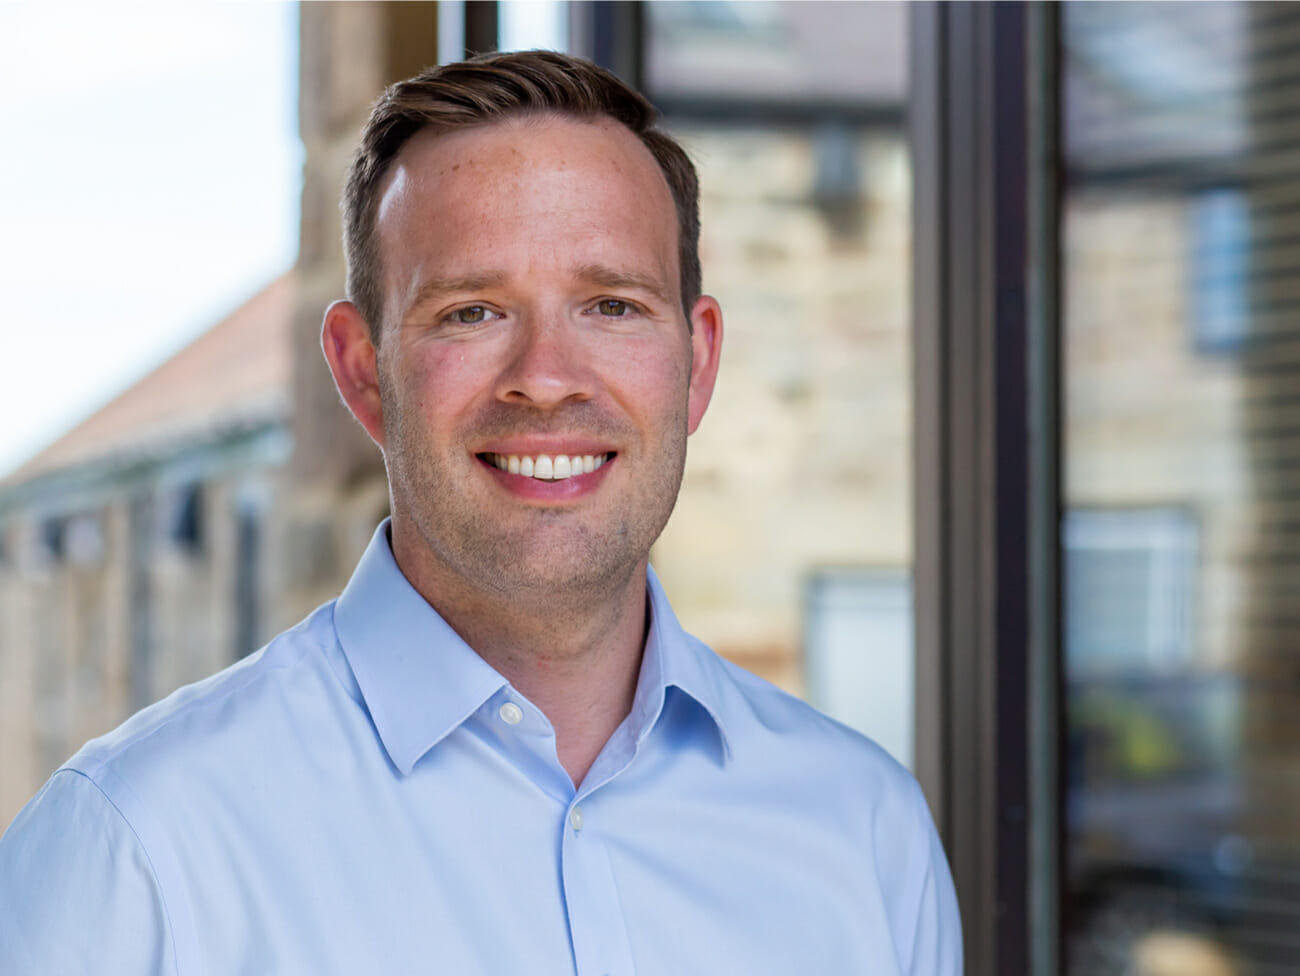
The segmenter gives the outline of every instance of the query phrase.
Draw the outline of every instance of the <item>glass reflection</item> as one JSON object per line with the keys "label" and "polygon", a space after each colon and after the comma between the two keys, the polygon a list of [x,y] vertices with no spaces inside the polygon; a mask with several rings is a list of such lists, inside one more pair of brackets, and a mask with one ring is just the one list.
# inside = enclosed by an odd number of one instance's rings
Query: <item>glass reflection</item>
{"label": "glass reflection", "polygon": [[1064,230],[1067,515],[1063,524],[1068,743],[1066,829],[1068,972],[1282,976],[1300,971],[1300,286],[1300,11],[1296,4],[1071,3],[1064,10],[1066,183]]}

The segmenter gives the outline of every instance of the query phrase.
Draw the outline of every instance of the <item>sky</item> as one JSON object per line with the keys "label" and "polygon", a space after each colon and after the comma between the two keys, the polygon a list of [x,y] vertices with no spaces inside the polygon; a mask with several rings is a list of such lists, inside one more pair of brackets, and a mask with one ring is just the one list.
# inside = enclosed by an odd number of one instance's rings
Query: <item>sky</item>
{"label": "sky", "polygon": [[269,2],[103,3],[0,1],[0,180],[0,349],[0,477],[144,375],[291,265],[296,256],[302,153],[297,134],[297,10],[293,4]]}

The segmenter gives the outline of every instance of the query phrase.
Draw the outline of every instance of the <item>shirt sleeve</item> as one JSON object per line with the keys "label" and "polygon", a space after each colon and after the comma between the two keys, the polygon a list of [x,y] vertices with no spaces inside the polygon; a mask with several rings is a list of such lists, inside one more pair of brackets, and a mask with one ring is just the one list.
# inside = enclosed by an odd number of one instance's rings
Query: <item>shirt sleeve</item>
{"label": "shirt sleeve", "polygon": [[923,796],[918,787],[916,794],[919,803],[920,843],[922,870],[920,896],[916,909],[910,965],[907,969],[909,976],[961,976],[963,969],[963,950],[960,917],[954,886],[946,857]]}
{"label": "shirt sleeve", "polygon": [[0,972],[47,976],[176,976],[174,952],[163,898],[147,854],[128,822],[98,787],[81,772],[61,769],[20,813],[0,840]]}

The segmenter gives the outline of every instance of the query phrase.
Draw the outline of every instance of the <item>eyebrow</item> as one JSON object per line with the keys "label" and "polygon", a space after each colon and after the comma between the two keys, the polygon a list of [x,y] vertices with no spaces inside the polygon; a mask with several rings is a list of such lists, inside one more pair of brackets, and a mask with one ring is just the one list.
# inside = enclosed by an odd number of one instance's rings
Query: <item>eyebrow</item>
{"label": "eyebrow", "polygon": [[459,276],[435,276],[425,279],[420,285],[407,309],[414,309],[435,297],[456,293],[481,291],[504,286],[509,279],[506,271],[493,271],[475,272]]}
{"label": "eyebrow", "polygon": [[652,276],[630,271],[623,271],[597,264],[587,264],[579,267],[576,272],[576,278],[606,288],[615,290],[624,289],[634,289],[644,291],[666,304],[672,305],[674,301],[661,281]]}

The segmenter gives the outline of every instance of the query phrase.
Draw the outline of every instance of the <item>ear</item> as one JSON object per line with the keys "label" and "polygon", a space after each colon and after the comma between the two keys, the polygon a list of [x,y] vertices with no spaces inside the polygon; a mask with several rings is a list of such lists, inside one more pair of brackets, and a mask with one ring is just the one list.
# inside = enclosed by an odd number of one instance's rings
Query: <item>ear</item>
{"label": "ear", "polygon": [[691,342],[693,351],[688,402],[688,433],[693,434],[698,427],[710,402],[717,376],[723,332],[722,314],[719,304],[713,297],[705,295],[696,300],[691,312],[692,335]]}
{"label": "ear", "polygon": [[330,305],[325,314],[321,338],[323,350],[339,393],[353,415],[380,448],[384,447],[383,415],[377,375],[377,353],[371,340],[369,325],[352,302],[340,300]]}

